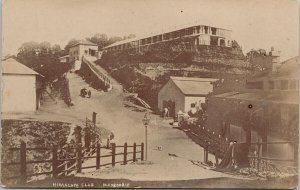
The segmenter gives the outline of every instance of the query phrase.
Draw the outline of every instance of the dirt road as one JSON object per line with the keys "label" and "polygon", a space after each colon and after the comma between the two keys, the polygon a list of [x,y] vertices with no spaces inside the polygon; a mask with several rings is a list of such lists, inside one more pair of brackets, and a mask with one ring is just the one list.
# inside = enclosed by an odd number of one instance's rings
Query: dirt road
{"label": "dirt road", "polygon": [[[164,120],[156,115],[151,115],[151,120],[148,129],[148,162],[141,164],[118,165],[114,168],[109,167],[96,171],[84,171],[76,176],[81,176],[106,179],[113,178],[121,178],[133,180],[157,180],[200,179],[222,177],[233,177],[233,176],[210,170],[194,165],[190,160],[199,161],[203,161],[203,149],[192,141],[181,131],[176,129],[169,125],[167,120]],[[113,86],[113,90],[108,92],[103,92],[93,89],[75,73],[68,73],[70,85],[70,92],[74,106],[68,107],[62,102],[44,105],[38,112],[30,115],[15,115],[10,117],[15,118],[28,118],[32,119],[61,121],[84,125],[86,116],[91,119],[93,111],[97,113],[97,125],[111,130],[115,136],[114,142],[117,144],[124,144],[124,142],[131,144],[135,142],[139,144],[145,141],[145,130],[142,121],[145,112],[137,112],[125,107],[123,100],[124,95],[122,86],[118,84],[115,80],[111,79]],[[92,91],[92,98],[83,98],[79,95],[80,89],[86,87]],[[215,158],[209,157],[213,162]],[[157,149],[161,146],[161,150]]]}

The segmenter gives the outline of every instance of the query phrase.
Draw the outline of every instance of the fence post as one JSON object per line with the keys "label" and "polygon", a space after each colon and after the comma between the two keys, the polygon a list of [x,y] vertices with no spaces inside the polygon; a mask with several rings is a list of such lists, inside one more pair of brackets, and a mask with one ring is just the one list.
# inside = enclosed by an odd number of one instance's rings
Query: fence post
{"label": "fence post", "polygon": [[133,162],[137,161],[136,160],[136,143],[134,143],[133,146]]}
{"label": "fence post", "polygon": [[96,156],[96,169],[99,169],[100,167],[100,162],[101,148],[99,142],[97,143]]}
{"label": "fence post", "polygon": [[115,143],[111,143],[112,149],[112,165],[114,168],[115,164],[115,157],[116,151],[116,147]]}
{"label": "fence post", "polygon": [[144,143],[141,143],[141,159],[143,162],[144,158]]}
{"label": "fence post", "polygon": [[82,147],[81,143],[79,143],[77,149],[77,171],[79,174],[82,170]]}
{"label": "fence post", "polygon": [[57,152],[57,148],[58,147],[54,146],[52,152],[52,170],[53,178],[56,178],[58,174],[58,172],[57,169],[58,171],[57,165],[58,167]]}
{"label": "fence post", "polygon": [[209,146],[208,141],[205,141],[205,145],[204,158],[204,162],[207,163],[208,161],[208,150]]}
{"label": "fence post", "polygon": [[21,141],[20,148],[20,160],[21,164],[20,165],[20,169],[21,179],[20,177],[21,183],[26,183],[27,179],[26,174],[27,176],[26,167],[26,143],[23,141]]}
{"label": "fence post", "polygon": [[124,143],[124,155],[123,164],[126,165],[127,163],[127,143]]}
{"label": "fence post", "polygon": [[296,142],[294,142],[294,159],[295,163],[294,161],[296,167],[298,164],[298,143]]}
{"label": "fence post", "polygon": [[260,162],[261,158],[260,160],[261,154],[261,145],[262,145],[259,141],[258,146],[258,150],[257,163],[257,172],[259,172],[260,168]]}

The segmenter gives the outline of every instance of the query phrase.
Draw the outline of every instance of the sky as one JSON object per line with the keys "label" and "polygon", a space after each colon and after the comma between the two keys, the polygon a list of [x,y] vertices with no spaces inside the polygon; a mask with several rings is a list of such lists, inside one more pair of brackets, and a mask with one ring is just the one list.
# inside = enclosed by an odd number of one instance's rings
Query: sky
{"label": "sky", "polygon": [[298,2],[295,0],[3,0],[2,22],[3,26],[2,32],[3,48],[3,55],[12,54],[16,54],[23,42],[34,41],[38,42],[47,41],[53,44],[59,44],[63,48],[69,40],[73,38],[80,39],[91,36],[97,33],[104,33],[110,36],[124,36],[130,34],[134,34],[138,36],[150,34],[153,32],[163,31],[184,25],[196,23],[229,29],[233,31],[232,38],[238,42],[242,47],[245,54],[252,49],[257,49],[261,48],[269,51],[272,46],[281,51],[281,59],[284,60],[298,55],[299,34],[298,33],[299,27]]}

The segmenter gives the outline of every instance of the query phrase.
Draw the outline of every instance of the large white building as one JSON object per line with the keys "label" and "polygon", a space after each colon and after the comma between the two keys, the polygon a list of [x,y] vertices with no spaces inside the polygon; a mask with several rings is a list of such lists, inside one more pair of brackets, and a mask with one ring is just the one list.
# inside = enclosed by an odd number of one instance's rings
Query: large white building
{"label": "large white building", "polygon": [[208,94],[213,91],[213,82],[218,79],[204,78],[180,77],[170,77],[170,79],[161,89],[158,94],[158,107],[161,112],[165,107],[170,108],[170,116],[174,116],[180,110],[184,112],[190,111],[192,107],[201,105],[201,103],[205,103],[205,99]]}
{"label": "large white building", "polygon": [[98,56],[98,45],[94,43],[90,42],[86,40],[82,40],[80,41],[69,48],[69,62],[74,62],[74,68],[73,68],[75,71],[80,69],[81,64],[81,60],[83,56]]}
{"label": "large white building", "polygon": [[39,74],[31,69],[11,58],[1,62],[2,64],[2,113],[9,112],[19,113],[20,112],[30,112],[35,111],[39,108],[40,102],[39,82],[37,80]]}
{"label": "large white building", "polygon": [[154,34],[128,39],[121,41],[119,41],[103,48],[103,50],[108,52],[115,51],[127,50],[132,49],[138,52],[142,51],[152,44],[163,43],[163,42],[172,41],[182,38],[188,39],[188,38],[192,39],[192,42],[195,46],[200,45],[231,47],[232,45],[232,41],[231,36],[232,32],[231,30],[205,25],[194,25],[192,26],[188,26]]}

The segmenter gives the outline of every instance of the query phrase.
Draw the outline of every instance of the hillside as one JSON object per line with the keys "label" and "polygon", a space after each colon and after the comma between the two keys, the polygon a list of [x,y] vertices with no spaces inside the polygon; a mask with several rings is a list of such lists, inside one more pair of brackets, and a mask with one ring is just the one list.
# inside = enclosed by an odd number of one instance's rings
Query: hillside
{"label": "hillside", "polygon": [[160,88],[166,83],[170,76],[210,77],[215,78],[236,78],[248,73],[251,71],[249,63],[245,61],[246,59],[240,47],[237,42],[233,42],[233,47],[208,46],[206,45],[196,46],[192,45],[193,39],[180,39],[172,41],[166,42],[144,47],[140,53],[133,50],[127,50],[115,52],[104,52],[102,58],[96,62],[104,68],[128,90],[136,93],[154,108],[157,106],[157,94]]}

